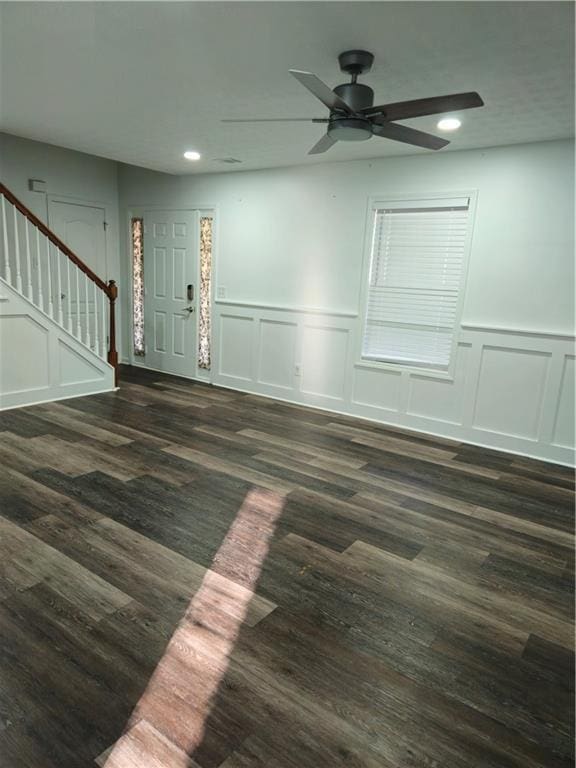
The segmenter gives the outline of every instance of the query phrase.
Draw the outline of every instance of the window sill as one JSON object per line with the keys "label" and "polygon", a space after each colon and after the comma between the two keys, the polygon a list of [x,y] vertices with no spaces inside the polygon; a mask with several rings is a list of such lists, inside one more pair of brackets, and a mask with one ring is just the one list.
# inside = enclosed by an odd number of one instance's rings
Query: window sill
{"label": "window sill", "polygon": [[434,369],[403,364],[363,359],[359,359],[354,364],[354,368],[378,370],[397,373],[396,374],[408,373],[408,375],[423,378],[430,378],[453,382],[454,376],[452,368],[445,371]]}

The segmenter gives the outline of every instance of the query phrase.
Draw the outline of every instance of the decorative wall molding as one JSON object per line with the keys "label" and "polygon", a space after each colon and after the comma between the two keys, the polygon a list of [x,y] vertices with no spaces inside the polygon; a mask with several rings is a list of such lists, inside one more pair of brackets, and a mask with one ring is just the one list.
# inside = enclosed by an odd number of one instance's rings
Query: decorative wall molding
{"label": "decorative wall molding", "polygon": [[0,410],[114,390],[114,369],[4,281],[0,279]]}
{"label": "decorative wall molding", "polygon": [[462,323],[460,327],[464,330],[483,331],[493,333],[499,333],[513,335],[540,337],[546,337],[570,340],[576,340],[575,334],[568,334],[562,331],[534,330],[522,328],[517,328],[468,323]]}
{"label": "decorative wall molding", "polygon": [[572,336],[520,329],[463,325],[459,333],[453,378],[440,378],[432,372],[355,365],[359,335],[359,317],[348,313],[296,311],[283,307],[270,307],[242,302],[217,301],[214,308],[214,384],[378,422],[557,463],[574,465],[574,346]]}
{"label": "decorative wall molding", "polygon": [[314,307],[290,306],[273,305],[247,301],[224,299],[216,299],[214,303],[218,305],[236,306],[278,312],[303,314],[312,315],[319,315],[348,318],[354,318],[358,317],[358,312],[331,310]]}

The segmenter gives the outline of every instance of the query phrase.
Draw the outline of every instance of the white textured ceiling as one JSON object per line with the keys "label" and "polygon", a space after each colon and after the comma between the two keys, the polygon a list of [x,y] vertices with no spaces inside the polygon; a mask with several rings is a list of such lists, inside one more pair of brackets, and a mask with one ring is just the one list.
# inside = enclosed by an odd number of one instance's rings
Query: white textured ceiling
{"label": "white textured ceiling", "polygon": [[[360,47],[375,53],[375,66],[362,81],[374,87],[376,104],[477,89],[487,106],[463,113],[463,126],[444,151],[560,138],[572,135],[574,110],[573,55],[574,5],[570,2],[308,2],[116,3],[2,3],[0,125],[6,132],[170,173],[211,172],[426,152],[376,137],[362,143],[340,143],[323,156],[307,157],[307,152],[324,130],[322,125],[299,123],[290,124],[226,125],[221,118],[262,117],[324,117],[325,109],[287,73],[290,67],[314,71],[332,87],[345,80],[335,61],[340,51]],[[203,159],[195,165],[181,158],[185,149],[199,149]],[[436,118],[420,118],[408,124],[434,132]],[[223,165],[216,160],[230,156],[243,160],[242,165]]]}

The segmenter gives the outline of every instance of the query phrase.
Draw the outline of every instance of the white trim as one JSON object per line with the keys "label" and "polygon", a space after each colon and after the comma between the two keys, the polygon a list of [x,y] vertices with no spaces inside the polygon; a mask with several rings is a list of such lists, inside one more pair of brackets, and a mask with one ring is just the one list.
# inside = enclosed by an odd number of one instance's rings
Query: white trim
{"label": "white trim", "polygon": [[[56,318],[51,317],[44,309],[38,306],[28,297],[6,282],[4,278],[0,276],[0,287],[12,289],[16,295],[28,305],[30,306],[32,314],[35,310],[44,318],[59,329],[67,338],[71,339],[81,347],[85,351],[86,355],[96,358],[99,362],[104,363],[113,370],[107,359],[107,349],[105,358],[96,351],[86,344],[82,338],[79,338],[64,325],[61,325]],[[10,301],[10,296],[1,296],[0,301]]]}
{"label": "white trim", "polygon": [[469,208],[470,198],[467,194],[461,197],[450,197],[433,195],[424,198],[412,196],[401,197],[394,199],[387,197],[384,201],[374,200],[374,210],[379,211],[391,211],[409,209],[430,208],[430,201],[438,200],[442,202],[441,208]]}
{"label": "white trim", "polygon": [[408,202],[417,203],[428,202],[436,200],[441,200],[453,203],[467,198],[471,204],[471,197],[477,195],[478,190],[473,188],[465,190],[449,190],[441,191],[437,189],[431,190],[424,190],[418,193],[388,193],[384,196],[380,195],[371,195],[369,198],[369,204],[370,210],[376,210],[385,208],[386,203],[395,204],[397,208]]}
{"label": "white trim", "polygon": [[[325,316],[321,317],[237,307],[219,306],[214,321],[219,324],[223,316],[235,316],[255,323],[254,333],[237,341],[252,361],[243,379],[233,378],[236,369],[218,356],[213,361],[214,384],[307,406],[336,410],[351,417],[365,418],[404,429],[411,429],[485,447],[572,466],[574,451],[568,446],[554,443],[554,426],[561,394],[561,370],[565,357],[573,355],[573,346],[567,339],[493,334],[462,330],[459,335],[453,378],[430,369],[410,369],[389,364],[370,364],[353,360],[353,343],[360,324],[354,319]],[[523,418],[516,407],[512,420],[506,418],[505,397],[496,397],[501,421],[486,429],[486,424],[474,425],[474,414],[480,385],[482,349],[496,345],[508,353],[502,357],[503,373],[507,376],[514,367],[514,358],[509,357],[516,351],[544,355],[549,359],[549,369],[538,372],[543,386],[538,401],[543,409],[535,440],[534,424],[527,430],[529,437],[524,435]],[[331,387],[315,396],[303,391],[302,348],[307,328],[311,323],[345,331],[350,335],[346,363],[342,362],[341,370],[334,370],[330,361],[308,362],[316,372],[327,365],[326,376],[342,383],[341,401],[336,405]],[[286,387],[263,382],[257,379],[257,362],[261,353],[259,335],[255,332],[260,322],[280,320],[296,326],[294,359],[290,364],[301,367]],[[497,393],[499,368],[490,371],[483,385],[483,398]],[[278,351],[280,364],[288,366],[288,347]],[[525,382],[534,390],[538,381]],[[380,383],[384,386],[383,395],[378,394]],[[220,335],[219,325],[215,330],[216,336]],[[391,375],[397,382],[391,385]],[[528,401],[537,399],[535,393]]]}
{"label": "white trim", "polygon": [[241,300],[223,299],[215,299],[215,304],[220,305],[246,307],[252,309],[261,309],[269,311],[280,311],[290,313],[317,315],[323,315],[339,317],[354,318],[358,317],[358,312],[333,310],[314,307],[290,306],[275,305]]}
{"label": "white trim", "polygon": [[[44,362],[44,351],[37,360],[36,367],[40,365],[40,374],[46,365],[45,376],[46,383],[39,386],[30,385],[30,381],[20,380],[18,387],[0,392],[0,411],[9,410],[18,407],[110,391],[114,389],[114,370],[110,364],[81,340],[77,338],[30,300],[0,278],[0,287],[6,291],[8,300],[2,303],[2,318],[24,317],[40,328],[44,335],[46,357]],[[85,377],[73,375],[69,381],[69,371],[61,354],[63,349],[83,362],[89,374]],[[9,309],[14,301],[14,309]]]}
{"label": "white trim", "polygon": [[[157,370],[168,375],[180,376],[182,374],[175,374],[139,364],[135,362],[143,357],[134,353],[133,298],[132,230],[131,226],[133,218],[142,218],[145,227],[145,211],[154,212],[165,211],[171,213],[179,212],[196,214],[196,221],[198,238],[197,245],[197,267],[195,275],[195,284],[198,297],[200,262],[199,254],[200,234],[200,217],[209,216],[213,222],[211,299],[212,313],[212,364],[210,370],[198,368],[198,357],[195,352],[195,369],[197,378],[182,376],[185,378],[212,383],[214,367],[215,333],[214,328],[216,281],[218,230],[218,206],[185,207],[171,208],[165,205],[139,206],[126,207],[127,220],[126,225],[126,238],[128,271],[127,280],[128,288],[127,305],[129,313],[128,322],[128,355],[124,355],[123,360],[126,364],[151,370]],[[196,342],[198,339],[198,333],[199,313],[195,311],[196,319]],[[204,372],[203,378],[198,377],[200,369]],[[144,247],[144,231],[143,233],[143,249]],[[144,260],[146,255],[144,250]],[[144,261],[144,270],[146,266]]]}
{"label": "white trim", "polygon": [[380,370],[384,370],[400,374],[404,372],[414,376],[452,381],[454,380],[453,370],[449,369],[445,371],[435,368],[428,368],[415,366],[407,364],[373,360],[363,358],[352,363],[354,368],[362,368]]}
{"label": "white trim", "polygon": [[195,381],[213,386],[212,382],[199,378],[195,376],[187,376],[182,374],[178,374],[170,372],[160,369],[149,366],[142,365],[137,363],[131,363],[130,366],[131,367],[139,368],[143,370],[147,370],[157,372],[167,376],[193,381]]}
{"label": "white trim", "polygon": [[576,336],[562,331],[535,330],[522,328],[517,328],[505,326],[493,326],[467,322],[463,322],[460,327],[465,330],[477,331],[529,336],[557,338],[566,340],[576,340]]}
{"label": "white trim", "polygon": [[87,392],[82,394],[78,394],[55,397],[51,396],[49,400],[41,400],[19,404],[14,405],[3,408],[0,408],[0,412],[4,413],[5,412],[21,408],[33,407],[39,405],[44,405],[70,399],[76,399],[119,391],[121,387],[112,387],[114,388],[93,392]]}
{"label": "white trim", "polygon": [[[421,429],[411,426],[407,426],[403,423],[372,418],[368,416],[355,414],[345,410],[329,408],[318,405],[311,405],[292,399],[272,395],[268,393],[264,394],[219,382],[214,387],[235,391],[290,404],[299,407],[303,407],[312,411],[316,410],[336,415],[354,419],[360,422],[365,421],[379,425],[385,428],[389,426],[407,433],[413,433],[440,438],[445,441],[449,440],[458,445],[471,445],[515,456],[522,456],[537,461],[553,465],[559,465],[572,468],[573,464],[568,461],[549,459],[541,456],[482,442],[467,439],[463,440],[445,433]],[[444,423],[458,427],[458,424],[437,421]],[[382,408],[382,412],[391,412]],[[571,448],[566,448],[565,451],[570,452]]]}
{"label": "white trim", "polygon": [[160,205],[126,204],[126,210],[139,210],[146,211],[144,210],[159,212],[157,211],[176,212],[210,211],[216,211],[218,207],[216,204],[208,205],[179,206]]}

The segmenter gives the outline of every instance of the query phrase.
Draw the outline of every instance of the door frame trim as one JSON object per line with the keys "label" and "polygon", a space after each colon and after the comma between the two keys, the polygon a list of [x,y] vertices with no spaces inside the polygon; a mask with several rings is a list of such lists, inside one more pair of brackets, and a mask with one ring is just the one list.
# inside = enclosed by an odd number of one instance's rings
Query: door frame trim
{"label": "door frame trim", "polygon": [[53,229],[53,215],[52,203],[60,203],[102,209],[104,212],[104,219],[106,224],[105,231],[105,275],[98,275],[104,282],[108,282],[110,270],[109,255],[113,252],[111,239],[113,227],[113,224],[110,204],[102,201],[91,200],[65,195],[47,193],[46,197],[47,203],[47,212],[48,226]]}
{"label": "door frame trim", "polygon": [[[219,211],[217,205],[206,205],[190,207],[159,205],[139,205],[126,206],[125,232],[127,276],[126,284],[129,293],[126,299],[126,305],[129,309],[129,320],[127,324],[129,333],[128,342],[128,364],[148,370],[157,370],[138,363],[139,357],[134,354],[133,341],[133,319],[134,315],[133,298],[132,241],[131,223],[133,218],[145,218],[145,211],[163,211],[193,213],[198,213],[198,220],[203,214],[211,213],[213,220],[212,267],[211,296],[212,318],[214,317],[214,309],[216,294],[216,269],[217,259]],[[214,375],[214,367],[212,363],[210,371],[205,371],[205,375],[198,375],[199,370],[196,356],[196,375],[188,377],[175,374],[182,378],[212,384]],[[200,285],[200,259],[198,258],[196,274],[196,285]],[[213,351],[215,347],[214,335],[215,324],[211,323],[212,332],[211,345]],[[196,311],[196,329],[198,338],[199,313]]]}

